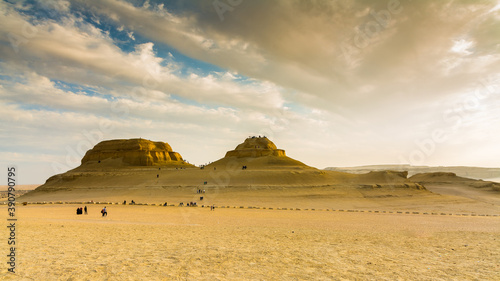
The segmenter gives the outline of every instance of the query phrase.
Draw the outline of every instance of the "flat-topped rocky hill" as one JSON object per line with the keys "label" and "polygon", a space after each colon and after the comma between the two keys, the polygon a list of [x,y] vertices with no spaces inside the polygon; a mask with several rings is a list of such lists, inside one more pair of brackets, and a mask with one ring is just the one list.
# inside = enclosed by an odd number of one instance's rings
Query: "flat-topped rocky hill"
{"label": "flat-topped rocky hill", "polygon": [[164,142],[155,142],[144,139],[118,139],[116,140],[109,140],[100,142],[93,148],[87,152],[81,161],[82,166],[96,164],[107,164],[111,166],[118,166],[122,165],[139,166],[170,165],[184,165],[186,164],[182,157],[179,153],[174,152],[169,144]]}
{"label": "flat-topped rocky hill", "polygon": [[285,150],[276,148],[278,147],[270,140],[266,137],[258,137],[254,136],[246,139],[233,150],[228,151],[224,157],[208,165],[209,168],[215,167],[224,169],[234,167],[245,167],[249,169],[278,169],[282,168],[287,169],[315,169],[299,161],[286,156]]}

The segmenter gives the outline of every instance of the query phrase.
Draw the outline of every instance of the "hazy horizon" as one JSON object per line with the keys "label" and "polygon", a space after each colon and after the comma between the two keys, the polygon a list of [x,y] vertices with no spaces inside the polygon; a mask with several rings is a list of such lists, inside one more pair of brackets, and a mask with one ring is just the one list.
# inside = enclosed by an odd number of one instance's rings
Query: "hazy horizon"
{"label": "hazy horizon", "polygon": [[[430,1],[390,0],[378,1],[218,0],[212,1],[76,0],[0,1],[0,161],[4,171],[8,165],[17,165],[19,184],[42,184],[48,177],[78,166],[85,152],[102,140],[140,138],[167,142],[189,162],[198,165],[217,160],[252,135],[265,135],[289,156],[317,168],[402,164],[437,166],[499,167],[500,122],[500,1]],[[7,183],[5,172],[0,175],[0,185]]]}

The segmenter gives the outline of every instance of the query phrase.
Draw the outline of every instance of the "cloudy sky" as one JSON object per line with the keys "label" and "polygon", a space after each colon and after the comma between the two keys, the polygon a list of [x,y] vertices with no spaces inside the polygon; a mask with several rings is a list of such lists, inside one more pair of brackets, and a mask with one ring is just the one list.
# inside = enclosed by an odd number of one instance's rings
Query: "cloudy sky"
{"label": "cloudy sky", "polygon": [[167,142],[188,161],[198,165],[219,159],[250,135],[266,135],[290,156],[318,168],[372,164],[457,165],[500,167],[500,1],[454,1],[368,0],[346,1],[298,0],[163,0],[60,0],[0,1],[0,160],[3,171],[0,179],[6,183],[6,167],[12,164],[18,167],[20,184],[42,184],[49,176],[76,167],[85,152],[101,140],[121,138],[142,138]]}

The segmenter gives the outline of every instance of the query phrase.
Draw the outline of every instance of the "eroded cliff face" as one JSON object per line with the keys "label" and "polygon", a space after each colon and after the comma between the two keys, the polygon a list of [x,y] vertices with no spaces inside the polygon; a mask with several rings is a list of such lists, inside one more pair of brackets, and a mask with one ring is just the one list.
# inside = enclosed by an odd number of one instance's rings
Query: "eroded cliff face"
{"label": "eroded cliff face", "polygon": [[228,151],[224,157],[239,157],[237,158],[246,157],[250,157],[273,156],[286,156],[285,151],[281,149],[277,149],[276,145],[271,141],[265,137],[251,137],[246,139],[243,143],[238,145],[235,150]]}
{"label": "eroded cliff face", "polygon": [[178,153],[173,151],[168,143],[160,142],[155,142],[143,139],[120,139],[118,140],[113,140],[103,141],[99,143],[92,149],[87,152],[81,161],[82,165],[89,163],[98,163],[110,159],[122,159],[123,163],[135,166],[147,166],[167,164],[177,162],[184,162],[181,155]]}

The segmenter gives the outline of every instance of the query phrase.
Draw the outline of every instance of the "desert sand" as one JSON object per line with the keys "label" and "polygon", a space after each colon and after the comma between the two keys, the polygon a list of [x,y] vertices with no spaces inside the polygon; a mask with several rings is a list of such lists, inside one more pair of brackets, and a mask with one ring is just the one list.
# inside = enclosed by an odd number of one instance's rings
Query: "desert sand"
{"label": "desert sand", "polygon": [[[492,216],[469,216],[392,213],[347,212],[321,210],[284,210],[225,208],[178,207],[107,205],[109,216],[102,218],[99,211],[104,205],[88,205],[89,215],[75,215],[75,209],[81,205],[54,204],[18,206],[18,234],[17,273],[8,273],[5,265],[0,274],[2,280],[269,280],[500,280],[500,239],[500,218]],[[6,207],[1,207],[0,213],[7,214]],[[4,227],[2,237],[8,237]]]}

